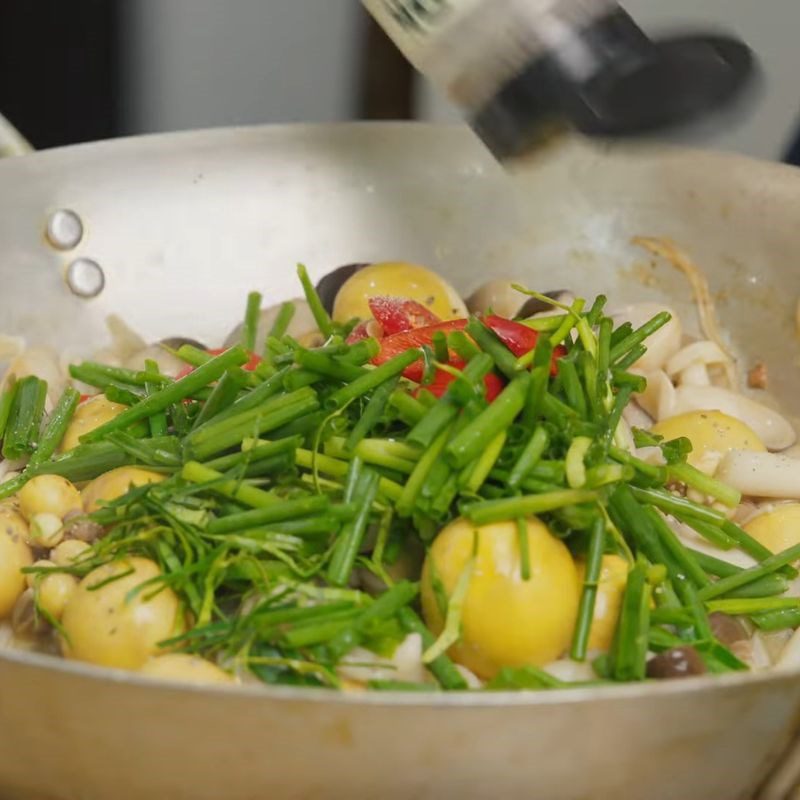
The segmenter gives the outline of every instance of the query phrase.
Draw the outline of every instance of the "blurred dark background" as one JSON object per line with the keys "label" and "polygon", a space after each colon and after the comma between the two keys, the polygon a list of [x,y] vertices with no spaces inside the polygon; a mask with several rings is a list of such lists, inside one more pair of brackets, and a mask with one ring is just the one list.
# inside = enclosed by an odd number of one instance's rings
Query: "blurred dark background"
{"label": "blurred dark background", "polygon": [[84,0],[77,2],[1,0],[0,5],[0,111],[16,125],[37,149],[118,135],[123,129],[120,88],[122,64],[120,3],[106,0]]}
{"label": "blurred dark background", "polygon": [[[198,127],[266,122],[362,119],[457,119],[452,107],[416,79],[410,67],[363,10],[358,0],[0,0],[0,110],[37,149],[122,135]],[[713,145],[772,159],[789,158],[800,165],[800,142],[795,125],[800,104],[800,54],[795,33],[800,29],[799,0],[770,0],[768,13],[752,0],[629,0],[624,5],[648,27],[692,20],[725,24],[750,42],[765,63],[769,92],[757,115],[741,130],[723,132]]]}
{"label": "blurred dark background", "polygon": [[[196,54],[208,60],[219,59],[230,65],[253,43],[244,41],[200,0],[194,0],[195,9],[183,1],[165,0],[162,8],[147,0],[1,0],[0,5],[0,110],[37,149],[107,138],[159,127],[147,116],[159,113],[149,107],[160,102],[158,85],[151,92],[141,81],[165,82],[155,73],[159,58],[168,60],[162,67],[169,69],[169,54],[158,53],[169,33],[158,23],[177,20],[176,12],[185,11],[187,29],[197,25],[205,18],[211,33],[220,27],[220,51],[209,50],[205,32],[188,30],[178,34],[172,56],[188,53],[196,39]],[[414,117],[414,72],[400,53],[354,0],[344,10],[349,28],[339,67],[348,73],[350,97],[330,116],[370,119],[409,119]],[[247,118],[254,78],[251,73],[249,85],[241,85],[241,111],[228,112],[232,122],[278,120],[270,105],[268,86],[276,76],[264,75],[264,114]],[[314,118],[314,110],[301,90],[296,110],[289,108],[284,118]],[[275,20],[264,31],[274,33],[286,18],[286,2],[273,3]],[[172,83],[190,78],[196,66],[183,64],[171,72]],[[288,39],[300,46],[305,37],[297,24],[285,27]],[[314,75],[309,64],[307,76],[295,76],[307,88],[327,72]],[[296,6],[307,6],[311,21],[320,0],[294,0]],[[321,87],[320,119],[324,118],[331,96]],[[210,109],[220,107],[213,97],[214,83],[208,83]],[[252,16],[251,2],[233,1],[245,10],[244,17]],[[263,65],[263,57],[253,60],[254,73]],[[224,52],[226,47],[234,47],[239,55]],[[224,75],[217,78],[221,86],[226,82]],[[188,92],[197,92],[189,80]],[[199,118],[197,125],[211,124]],[[224,11],[227,3],[216,4]],[[174,127],[186,127],[177,120]]]}

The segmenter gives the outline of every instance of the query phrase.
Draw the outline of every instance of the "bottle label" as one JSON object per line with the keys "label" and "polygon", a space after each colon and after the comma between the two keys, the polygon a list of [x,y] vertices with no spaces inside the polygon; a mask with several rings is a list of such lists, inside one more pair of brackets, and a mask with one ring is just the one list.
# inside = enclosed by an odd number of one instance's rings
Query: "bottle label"
{"label": "bottle label", "polygon": [[413,65],[449,95],[454,102],[469,111],[478,110],[529,63],[547,51],[559,50],[569,55],[571,49],[575,51],[575,66],[578,78],[582,67],[578,43],[580,31],[600,17],[618,6],[615,0],[362,0],[367,9]]}

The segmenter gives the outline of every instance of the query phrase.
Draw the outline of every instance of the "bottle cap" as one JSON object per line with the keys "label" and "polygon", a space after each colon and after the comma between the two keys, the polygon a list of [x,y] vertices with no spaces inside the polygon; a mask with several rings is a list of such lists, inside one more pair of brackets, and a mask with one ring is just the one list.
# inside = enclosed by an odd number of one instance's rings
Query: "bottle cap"
{"label": "bottle cap", "polygon": [[754,53],[739,40],[720,34],[692,34],[653,40],[646,36],[625,11],[621,9],[597,19],[556,51],[548,51],[530,63],[472,118],[473,128],[500,160],[521,155],[554,134],[572,128],[592,137],[626,137],[666,133],[720,116],[720,112],[742,108],[759,72]]}

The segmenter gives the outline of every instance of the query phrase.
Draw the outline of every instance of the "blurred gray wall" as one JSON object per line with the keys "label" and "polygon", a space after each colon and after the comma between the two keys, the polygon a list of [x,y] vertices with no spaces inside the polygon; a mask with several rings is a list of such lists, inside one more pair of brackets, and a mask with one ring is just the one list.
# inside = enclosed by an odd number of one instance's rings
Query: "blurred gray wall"
{"label": "blurred gray wall", "polygon": [[[259,122],[343,120],[353,117],[356,106],[358,21],[361,13],[359,0],[127,0],[128,79],[131,99],[126,126],[132,133]],[[800,115],[800,0],[624,0],[624,4],[647,28],[664,30],[699,23],[722,26],[743,36],[761,56],[767,75],[767,93],[755,115],[741,128],[720,131],[710,145],[762,157],[779,158]],[[453,109],[427,87],[421,87],[420,116],[433,120],[458,118]]]}
{"label": "blurred gray wall", "polygon": [[360,11],[357,0],[126,0],[126,72],[130,99],[125,121],[127,132],[134,133],[259,122],[340,120],[352,117],[355,106],[357,15]]}

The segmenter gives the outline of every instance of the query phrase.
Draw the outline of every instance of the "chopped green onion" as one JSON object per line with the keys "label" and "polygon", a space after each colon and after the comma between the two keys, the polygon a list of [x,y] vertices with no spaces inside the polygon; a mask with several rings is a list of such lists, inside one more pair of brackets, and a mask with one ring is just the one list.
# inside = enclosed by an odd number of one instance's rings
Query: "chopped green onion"
{"label": "chopped green onion", "polygon": [[582,662],[586,660],[588,645],[592,627],[602,565],[602,559],[605,546],[605,521],[602,516],[598,516],[591,529],[585,567],[583,586],[576,625],[574,631],[571,649],[571,658],[576,661]]}
{"label": "chopped green onion", "polygon": [[784,550],[765,559],[759,564],[753,567],[723,578],[701,590],[698,595],[704,600],[710,600],[727,594],[731,591],[772,573],[800,559],[800,543]]}
{"label": "chopped green onion", "polygon": [[463,488],[472,493],[477,493],[483,485],[492,471],[506,442],[507,436],[506,431],[500,431],[478,457],[474,463],[464,468],[463,472],[458,481]]}
{"label": "chopped green onion", "polygon": [[320,514],[328,511],[330,504],[329,498],[325,496],[311,496],[295,500],[286,500],[279,503],[258,507],[253,510],[223,516],[211,521],[207,526],[208,532],[212,534],[230,533],[234,531],[245,530],[254,527],[263,527],[276,522],[281,522],[310,515]]}
{"label": "chopped green onion", "polygon": [[568,485],[573,489],[579,489],[586,485],[586,469],[584,460],[593,442],[589,437],[576,437],[571,443],[566,456],[566,476]]}
{"label": "chopped green onion", "polygon": [[645,676],[648,642],[650,593],[646,582],[647,568],[646,563],[640,557],[629,573],[622,600],[620,614],[610,655],[612,677],[618,681],[643,681]]}
{"label": "chopped green onion", "polygon": [[30,458],[28,468],[35,468],[52,457],[64,436],[80,400],[80,393],[72,387],[67,387],[63,393],[51,415],[42,435],[41,440],[36,451]]}
{"label": "chopped green onion", "polygon": [[659,313],[650,320],[634,331],[612,347],[610,354],[610,359],[611,363],[616,363],[624,356],[644,342],[644,341],[669,322],[672,318],[668,312],[664,311]]}
{"label": "chopped green onion", "polygon": [[396,390],[399,380],[399,376],[390,379],[376,389],[367,404],[366,408],[353,427],[346,441],[346,448],[351,451],[367,436],[374,430],[384,415],[388,403]]}
{"label": "chopped green onion", "polygon": [[[442,689],[453,691],[461,691],[469,689],[468,684],[455,665],[446,654],[442,654],[424,665],[434,675]],[[435,637],[411,608],[407,607],[400,610],[398,614],[401,623],[406,632],[420,635],[425,651],[429,651],[435,642]]]}
{"label": "chopped green onion", "polygon": [[669,476],[674,480],[678,481],[691,488],[718,501],[731,508],[735,508],[741,501],[741,492],[703,473],[699,470],[686,463],[670,464],[667,468]]}
{"label": "chopped green onion", "polygon": [[[408,434],[407,439],[412,442],[428,447],[458,415],[461,406],[466,405],[470,395],[474,396],[474,387],[483,381],[484,377],[492,370],[492,360],[487,354],[481,353],[470,361],[466,366],[458,379],[451,384],[440,399],[436,402],[414,426]],[[460,391],[457,387],[462,384],[466,389]]]}
{"label": "chopped green onion", "polygon": [[252,292],[248,294],[245,316],[242,331],[242,338],[241,343],[245,350],[252,352],[255,350],[258,325],[259,325],[262,296],[259,292]]}
{"label": "chopped green onion", "polygon": [[[168,421],[166,412],[160,412],[151,416],[148,422],[151,437],[158,437],[165,436],[168,431]],[[145,370],[153,375],[160,375],[158,363],[154,360],[150,359],[145,359]],[[145,385],[145,390],[148,395],[152,394],[158,390],[158,384],[149,380]]]}
{"label": "chopped green onion", "polygon": [[15,381],[5,390],[0,398],[0,441],[4,436],[16,393],[17,385]]}
{"label": "chopped green onion", "polygon": [[537,427],[515,463],[507,480],[508,486],[513,489],[518,488],[523,480],[528,476],[541,458],[549,442],[549,435],[543,427]]}
{"label": "chopped green onion", "polygon": [[523,518],[518,518],[516,521],[519,551],[520,555],[520,576],[523,581],[529,581],[531,577],[530,550],[527,521]]}
{"label": "chopped green onion", "polygon": [[475,458],[487,447],[490,441],[510,425],[523,408],[527,396],[530,380],[529,374],[522,374],[509,383],[491,405],[486,408],[461,431],[446,447],[446,456],[455,467],[462,467]]}
{"label": "chopped green onion", "polygon": [[3,442],[2,454],[6,458],[14,460],[30,455],[36,451],[47,392],[47,383],[35,377],[29,376],[18,380],[7,424]]}
{"label": "chopped green onion", "polygon": [[415,349],[409,349],[365,374],[333,393],[327,401],[331,408],[341,408],[351,401],[364,395],[398,375],[420,358],[420,351]]}
{"label": "chopped green onion", "polygon": [[731,615],[749,615],[777,611],[793,611],[800,612],[800,599],[795,598],[762,597],[756,598],[722,599],[708,601],[707,605],[709,612],[719,612]]}
{"label": "chopped green onion", "polygon": [[327,574],[329,582],[335,586],[345,586],[349,581],[357,554],[365,535],[370,513],[378,491],[378,474],[366,467],[358,476],[352,488],[352,500],[357,501],[358,505],[355,517],[345,524],[336,541]]}
{"label": "chopped green onion", "polygon": [[138,421],[164,410],[188,397],[198,390],[221,377],[226,370],[233,366],[240,366],[248,361],[248,354],[241,347],[234,347],[215,357],[186,376],[144,399],[138,404],[128,409],[113,419],[81,437],[83,443],[98,441],[110,432],[123,429]]}
{"label": "chopped green onion", "polygon": [[298,349],[295,353],[295,362],[306,370],[337,381],[350,382],[369,374],[368,370],[354,364],[344,362],[326,354],[305,349]]}
{"label": "chopped green onion", "polygon": [[482,525],[524,517],[528,517],[571,506],[595,501],[599,495],[593,491],[572,489],[539,494],[491,500],[471,504],[464,509],[465,516],[477,525]]}
{"label": "chopped green onion", "polygon": [[450,430],[446,429],[437,438],[419,459],[413,471],[407,480],[400,496],[397,501],[396,510],[399,516],[406,517],[411,515],[416,504],[418,496],[428,476],[441,454],[448,441]]}
{"label": "chopped green onion", "polygon": [[333,324],[328,314],[323,305],[321,300],[308,275],[306,267],[302,264],[298,264],[297,271],[306,299],[317,326],[324,337],[330,337],[334,332]]}
{"label": "chopped green onion", "polygon": [[296,313],[296,307],[294,303],[290,301],[282,304],[276,317],[271,329],[268,333],[268,338],[281,339],[288,330],[290,324]]}
{"label": "chopped green onion", "polygon": [[475,341],[481,350],[489,356],[500,371],[510,379],[514,378],[519,375],[522,368],[517,364],[517,360],[513,354],[494,332],[481,320],[473,315],[467,324],[466,331]]}
{"label": "chopped green onion", "polygon": [[214,420],[189,434],[184,441],[184,450],[194,459],[204,460],[210,456],[240,443],[248,436],[256,437],[272,431],[298,418],[311,413],[319,408],[319,402],[313,389],[306,387],[289,394],[274,397],[255,408],[246,410],[235,416]]}
{"label": "chopped green onion", "polygon": [[283,502],[278,496],[242,482],[233,480],[226,480],[223,474],[197,462],[188,462],[182,467],[181,476],[190,483],[207,484],[216,492],[254,508],[263,508]]}
{"label": "chopped green onion", "polygon": [[560,326],[552,335],[549,340],[552,346],[555,347],[561,344],[565,341],[576,324],[585,306],[585,300],[581,298],[577,298],[571,306],[569,312]]}

